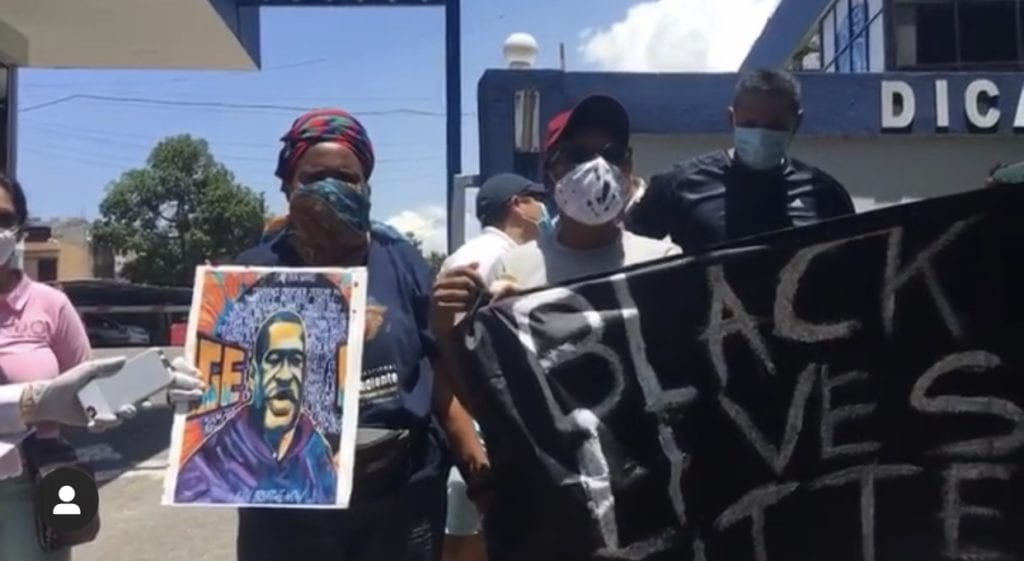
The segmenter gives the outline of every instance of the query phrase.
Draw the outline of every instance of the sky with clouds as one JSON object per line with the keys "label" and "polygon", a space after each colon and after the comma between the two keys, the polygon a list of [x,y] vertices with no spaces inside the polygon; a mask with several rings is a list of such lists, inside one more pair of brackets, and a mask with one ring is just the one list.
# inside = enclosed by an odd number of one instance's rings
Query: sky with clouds
{"label": "sky with clouds", "polygon": [[[379,163],[373,177],[373,215],[421,238],[427,251],[444,249],[444,84],[443,13],[437,8],[269,8],[261,14],[262,71],[256,72],[83,70],[25,69],[19,80],[18,174],[28,189],[32,215],[44,218],[75,216],[95,218],[106,186],[128,169],[141,165],[154,144],[166,135],[188,133],[208,139],[215,156],[233,170],[240,182],[264,193],[273,211],[283,211],[284,203],[272,173],[281,135],[303,108],[341,106],[360,116],[372,136]],[[533,33],[542,47],[538,67],[557,67],[559,42],[565,45],[569,70],[660,71],[735,71],[779,0],[476,0],[463,2],[463,169],[470,174],[478,169],[475,85],[485,69],[503,66],[501,44],[511,32]],[[478,231],[470,211],[466,219],[468,234]],[[471,212],[473,196],[466,203]]]}
{"label": "sky with clouds", "polygon": [[625,9],[620,19],[604,26],[584,28],[579,34],[579,50],[585,62],[601,69],[619,71],[657,72],[676,71],[736,71],[779,0],[657,0],[637,3]]}

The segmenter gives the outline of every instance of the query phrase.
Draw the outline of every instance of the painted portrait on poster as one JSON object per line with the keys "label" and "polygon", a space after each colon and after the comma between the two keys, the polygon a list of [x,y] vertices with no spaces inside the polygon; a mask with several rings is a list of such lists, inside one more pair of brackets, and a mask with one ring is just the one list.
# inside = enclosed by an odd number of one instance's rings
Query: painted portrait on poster
{"label": "painted portrait on poster", "polygon": [[364,269],[305,269],[222,267],[203,267],[198,269],[186,349],[208,387],[203,399],[188,410],[176,413],[171,442],[171,459],[165,483],[164,503],[175,505],[346,508],[350,494],[365,318],[366,286]]}

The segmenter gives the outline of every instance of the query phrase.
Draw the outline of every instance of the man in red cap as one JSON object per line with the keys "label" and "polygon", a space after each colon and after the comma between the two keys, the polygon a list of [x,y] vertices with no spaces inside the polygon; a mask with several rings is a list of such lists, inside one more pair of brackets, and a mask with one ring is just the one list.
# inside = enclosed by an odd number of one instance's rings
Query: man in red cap
{"label": "man in red cap", "polygon": [[[612,153],[601,154],[608,159],[618,161],[618,165],[627,175],[632,173],[632,151],[629,145],[630,125],[628,115],[623,106],[615,99],[605,95],[594,95],[585,99],[574,108],[561,112],[549,122],[544,146],[544,182],[552,192],[557,182],[554,178],[563,176],[573,165],[573,161],[597,154],[606,148],[613,149]],[[634,180],[629,185],[631,197],[638,182]]]}
{"label": "man in red cap", "polygon": [[634,194],[629,117],[624,107],[615,99],[605,95],[590,95],[573,108],[558,115],[549,122],[544,148],[544,181],[560,215],[553,233],[518,247],[501,257],[483,278],[474,267],[461,267],[450,270],[437,281],[434,290],[434,311],[448,317],[465,312],[480,293],[489,287],[503,294],[613,270],[680,252],[679,247],[624,231],[620,220]]}
{"label": "man in red cap", "polygon": [[634,195],[636,182],[632,180],[632,151],[629,144],[630,126],[627,111],[617,100],[605,95],[590,95],[570,110],[559,114],[549,122],[544,148],[544,181],[558,210],[559,219],[552,234],[520,246],[500,258],[483,278],[473,267],[459,267],[448,271],[434,286],[434,312],[448,317],[467,311],[480,292],[490,288],[504,294],[622,268],[637,263],[679,253],[679,248],[669,243],[640,236],[623,230],[620,219]]}
{"label": "man in red cap", "polygon": [[585,276],[613,271],[624,267],[678,253],[680,249],[670,243],[641,236],[622,230],[621,219],[633,195],[632,158],[629,117],[623,106],[613,98],[603,95],[591,95],[571,110],[558,115],[549,124],[544,149],[544,177],[558,210],[559,218],[554,234],[521,246],[499,259],[488,281],[505,281],[501,290],[529,289]]}

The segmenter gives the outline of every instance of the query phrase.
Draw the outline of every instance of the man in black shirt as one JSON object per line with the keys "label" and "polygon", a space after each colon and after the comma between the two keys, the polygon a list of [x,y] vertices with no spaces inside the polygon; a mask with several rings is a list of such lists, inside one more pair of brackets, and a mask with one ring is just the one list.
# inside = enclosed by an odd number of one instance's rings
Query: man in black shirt
{"label": "man in black shirt", "polygon": [[729,114],[734,133],[734,148],[727,150],[718,150],[676,165],[669,171],[653,176],[642,199],[632,207],[626,219],[627,228],[637,234],[659,238],[669,235],[686,252],[699,252],[722,243],[788,227],[801,226],[855,212],[851,198],[843,186],[823,171],[786,155],[802,119],[799,85],[792,75],[778,70],[761,70],[745,76],[739,82]]}

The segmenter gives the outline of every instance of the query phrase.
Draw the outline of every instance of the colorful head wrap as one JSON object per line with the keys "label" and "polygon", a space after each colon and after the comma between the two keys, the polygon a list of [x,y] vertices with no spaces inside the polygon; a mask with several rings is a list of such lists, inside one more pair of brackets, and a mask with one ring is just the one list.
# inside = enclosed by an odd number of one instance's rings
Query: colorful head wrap
{"label": "colorful head wrap", "polygon": [[281,139],[284,145],[280,153],[277,168],[275,173],[285,184],[290,180],[298,161],[309,148],[320,142],[338,142],[349,148],[363,166],[367,181],[372,173],[374,165],[374,155],[372,145],[366,130],[356,118],[341,109],[318,109],[305,114],[294,121],[291,128]]}

